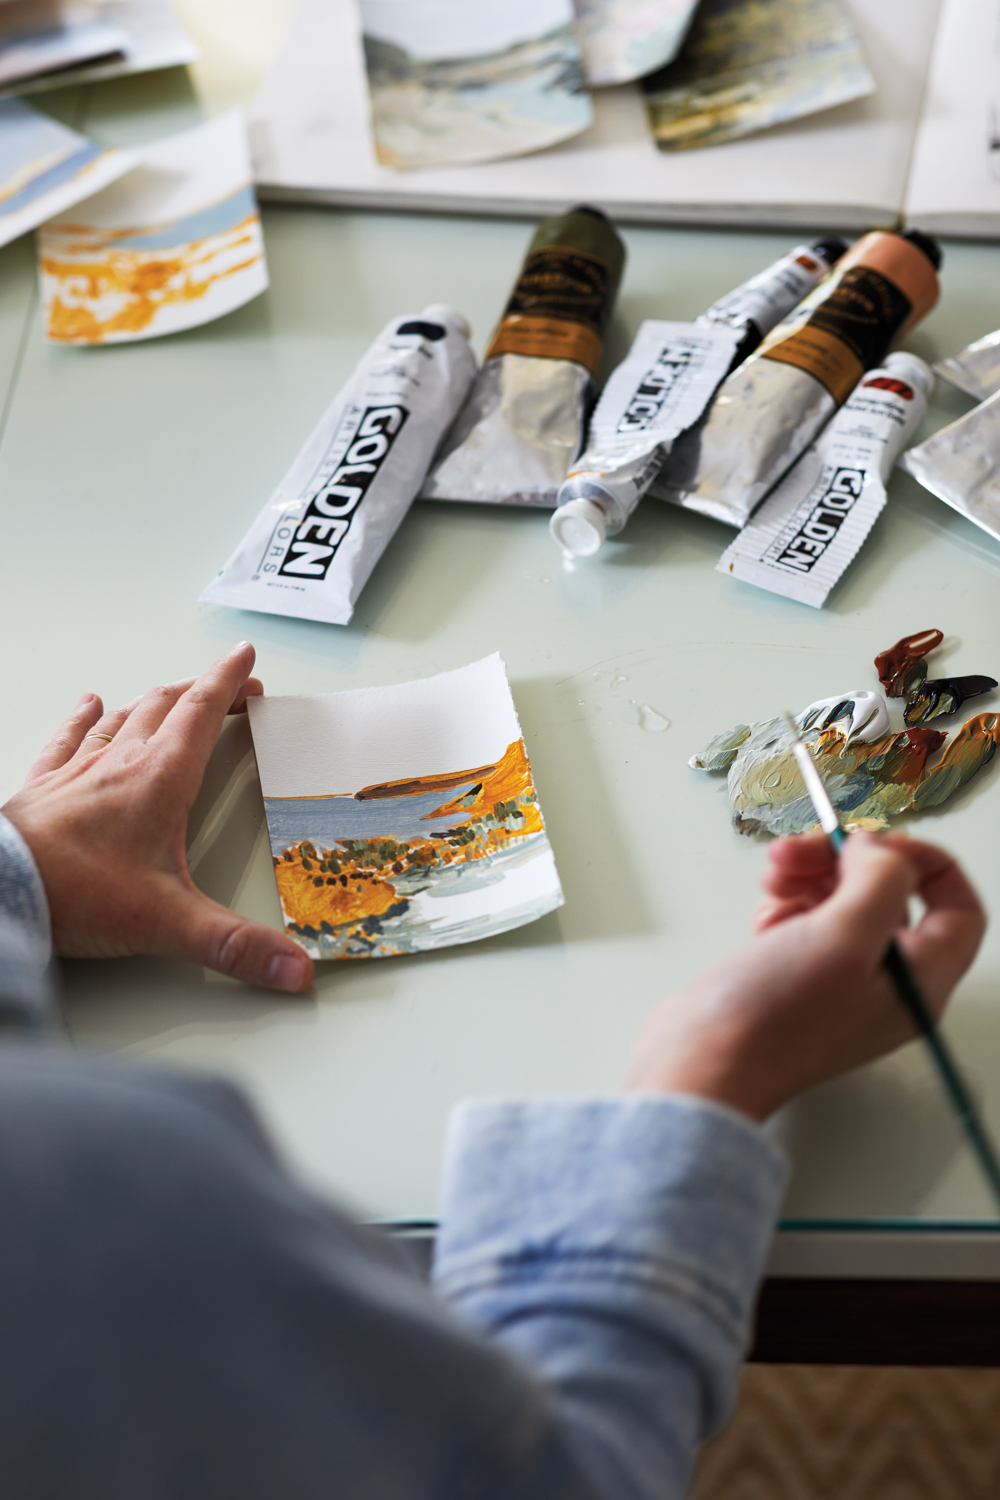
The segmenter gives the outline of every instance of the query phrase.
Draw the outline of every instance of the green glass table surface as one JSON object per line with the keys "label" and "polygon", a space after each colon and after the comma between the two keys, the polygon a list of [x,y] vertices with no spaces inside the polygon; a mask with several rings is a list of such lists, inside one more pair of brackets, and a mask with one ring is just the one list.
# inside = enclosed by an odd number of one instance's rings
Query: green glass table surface
{"label": "green glass table surface", "polygon": [[[347,629],[198,605],[197,595],[246,530],[319,415],[387,319],[445,299],[467,314],[482,352],[532,232],[529,223],[268,207],[263,215],[272,289],[252,304],[207,328],[131,346],[83,349],[48,346],[42,336],[30,239],[0,250],[0,618],[5,641],[0,796],[10,795],[54,723],[89,688],[114,705],[152,684],[199,670],[238,638],[252,639],[267,692],[306,693],[391,683],[453,668],[499,649],[507,666],[567,900],[562,910],[507,936],[423,956],[322,966],[313,992],[299,1000],[274,997],[180,963],[144,959],[64,964],[64,1012],[71,1041],[143,1060],[218,1069],[244,1082],[296,1169],[376,1218],[433,1219],[446,1114],[455,1099],[476,1094],[605,1093],[621,1078],[639,1022],[655,1001],[747,936],[767,847],[732,831],[723,780],[690,771],[687,758],[719,730],[876,681],[872,657],[904,634],[932,625],[946,632],[939,670],[1000,673],[1000,546],[900,473],[864,551],[822,612],[792,603],[714,572],[731,530],[650,500],[598,558],[569,567],[548,535],[548,513],[418,502],[383,556]],[[991,1205],[920,1046],[916,1045],[803,1098],[774,1123],[794,1167],[774,1267],[783,1274],[992,1275],[1000,1271]],[[605,361],[620,360],[643,317],[689,318],[790,246],[787,234],[625,228],[629,259]],[[198,882],[214,897],[277,926],[279,914],[246,722],[228,723],[193,818]],[[203,65],[46,97],[48,106],[109,143],[136,143],[187,126],[248,93],[255,69],[242,53],[227,72],[222,40],[236,13],[220,4]],[[1000,247],[947,243],[941,304],[906,345],[931,360],[1000,325]],[[1000,1134],[1000,924],[994,924],[948,1015],[947,1029],[992,1128]],[[906,826],[951,848],[968,866],[994,915],[1000,905],[1000,771],[992,764],[954,801]],[[939,381],[925,431],[959,416],[971,403]],[[253,8],[269,47],[284,6]]]}

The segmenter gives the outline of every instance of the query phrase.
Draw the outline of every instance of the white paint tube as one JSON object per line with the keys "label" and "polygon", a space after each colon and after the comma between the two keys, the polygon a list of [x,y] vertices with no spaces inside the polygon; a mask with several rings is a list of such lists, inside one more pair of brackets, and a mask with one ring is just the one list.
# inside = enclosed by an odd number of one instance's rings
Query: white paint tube
{"label": "white paint tube", "polygon": [[999,392],[961,418],[935,433],[923,443],[904,454],[899,465],[925,488],[991,536],[1000,542],[1000,396]]}
{"label": "white paint tube", "polygon": [[439,443],[465,399],[475,375],[476,361],[468,342],[470,329],[462,316],[447,306],[431,305],[418,315],[396,318],[385,327],[321,419],[278,488],[223,569],[201,595],[199,601],[338,624],[349,623],[359,593],[418,492]]}
{"label": "white paint tube", "polygon": [[550,521],[550,533],[568,555],[585,556],[597,552],[608,535],[621,531],[675,438],[698,419],[732,362],[741,334],[725,324],[705,325],[648,320],[642,324],[626,360],[611,375],[593,415],[588,448],[559,490],[559,504]]}
{"label": "white paint tube", "polygon": [[809,447],[868,370],[879,366],[894,339],[914,326],[933,306],[939,293],[936,270],[942,256],[936,242],[916,229],[899,233],[876,231],[861,238],[841,260],[831,278],[810,295],[788,321],[777,326],[754,354],[721,385],[705,422],[678,443],[651,487],[652,494],[740,528],[763,498]]}
{"label": "white paint tube", "polygon": [[558,508],[549,524],[553,536],[568,555],[592,555],[609,535],[619,532],[664,463],[676,439],[701,418],[719,382],[760,344],[763,337],[826,276],[847,247],[843,241],[832,238],[794,249],[711,306],[693,325],[649,320],[642,325],[626,360],[612,374],[592,418],[587,448],[559,489]]}
{"label": "white paint tube", "polygon": [[957,354],[943,359],[933,366],[934,371],[962,391],[978,401],[984,401],[1000,391],[1000,331],[995,331],[976,341]]}
{"label": "white paint tube", "polygon": [[818,608],[855,557],[885,504],[887,480],[899,453],[921,422],[934,379],[928,365],[912,354],[898,353],[888,356],[882,367],[866,374],[819,440],[807,450],[721,557],[717,571]]}

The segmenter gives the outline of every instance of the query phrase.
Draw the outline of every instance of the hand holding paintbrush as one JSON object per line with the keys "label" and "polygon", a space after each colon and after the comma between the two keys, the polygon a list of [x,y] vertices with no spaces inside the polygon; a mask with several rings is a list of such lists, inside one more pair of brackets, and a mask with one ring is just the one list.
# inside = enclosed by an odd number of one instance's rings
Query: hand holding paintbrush
{"label": "hand holding paintbrush", "polygon": [[[839,857],[825,835],[807,835],[773,841],[763,882],[767,895],[756,916],[754,940],[704,972],[654,1010],[641,1035],[628,1085],[640,1092],[675,1091],[709,1097],[761,1120],[807,1089],[882,1056],[913,1038],[914,1027],[883,961],[890,942],[897,938],[936,1018],[976,953],[986,924],[981,904],[962,870],[945,850],[897,835],[852,834]],[[914,895],[926,910],[917,924],[908,927],[908,902]]]}
{"label": "hand holding paintbrush", "polygon": [[[897,938],[892,936],[881,960],[893,983],[901,1003],[924,1040],[946,1094],[999,1208],[1000,1204],[1000,1157],[980,1117],[956,1062],[936,1026],[936,1016]],[[833,849],[840,853],[844,848],[846,836],[799,726],[789,713],[784,718],[792,738],[792,749],[818,820]]]}

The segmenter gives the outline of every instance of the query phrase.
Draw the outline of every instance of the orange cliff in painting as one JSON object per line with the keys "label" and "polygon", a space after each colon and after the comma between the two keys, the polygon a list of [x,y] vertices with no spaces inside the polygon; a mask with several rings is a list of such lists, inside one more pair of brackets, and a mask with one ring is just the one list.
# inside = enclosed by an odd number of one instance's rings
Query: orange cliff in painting
{"label": "orange cliff in painting", "polygon": [[355,793],[353,801],[377,803],[461,787],[469,788],[424,816],[428,834],[397,839],[385,835],[363,838],[336,838],[328,849],[315,840],[300,840],[274,858],[275,876],[288,929],[311,939],[354,924],[374,936],[380,933],[382,922],[405,915],[412,895],[430,886],[441,872],[488,859],[544,831],[523,739],[511,743],[498,763],[460,772],[368,786]]}

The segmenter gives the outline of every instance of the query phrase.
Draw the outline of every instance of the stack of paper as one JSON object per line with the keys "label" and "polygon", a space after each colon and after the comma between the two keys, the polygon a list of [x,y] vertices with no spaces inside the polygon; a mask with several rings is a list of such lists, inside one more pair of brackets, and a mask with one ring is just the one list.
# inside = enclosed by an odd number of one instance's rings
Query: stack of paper
{"label": "stack of paper", "polygon": [[257,179],[263,196],[277,200],[529,216],[560,212],[575,202],[591,202],[618,219],[651,222],[694,222],[861,229],[901,219],[945,232],[1000,236],[1000,74],[996,62],[997,0],[846,0],[848,10],[876,86],[869,96],[741,140],[702,149],[663,153],[653,143],[640,87],[630,82],[593,93],[594,125],[570,141],[516,159],[401,171],[379,161],[373,147],[361,27],[354,0],[303,0],[299,17],[254,107],[252,128]]}
{"label": "stack of paper", "polygon": [[0,100],[0,245],[8,243],[128,172],[138,159],[136,153],[106,149],[18,100]]}
{"label": "stack of paper", "polygon": [[177,22],[167,0],[69,0],[0,0],[0,94],[21,93],[188,63],[195,60],[199,52]]}

